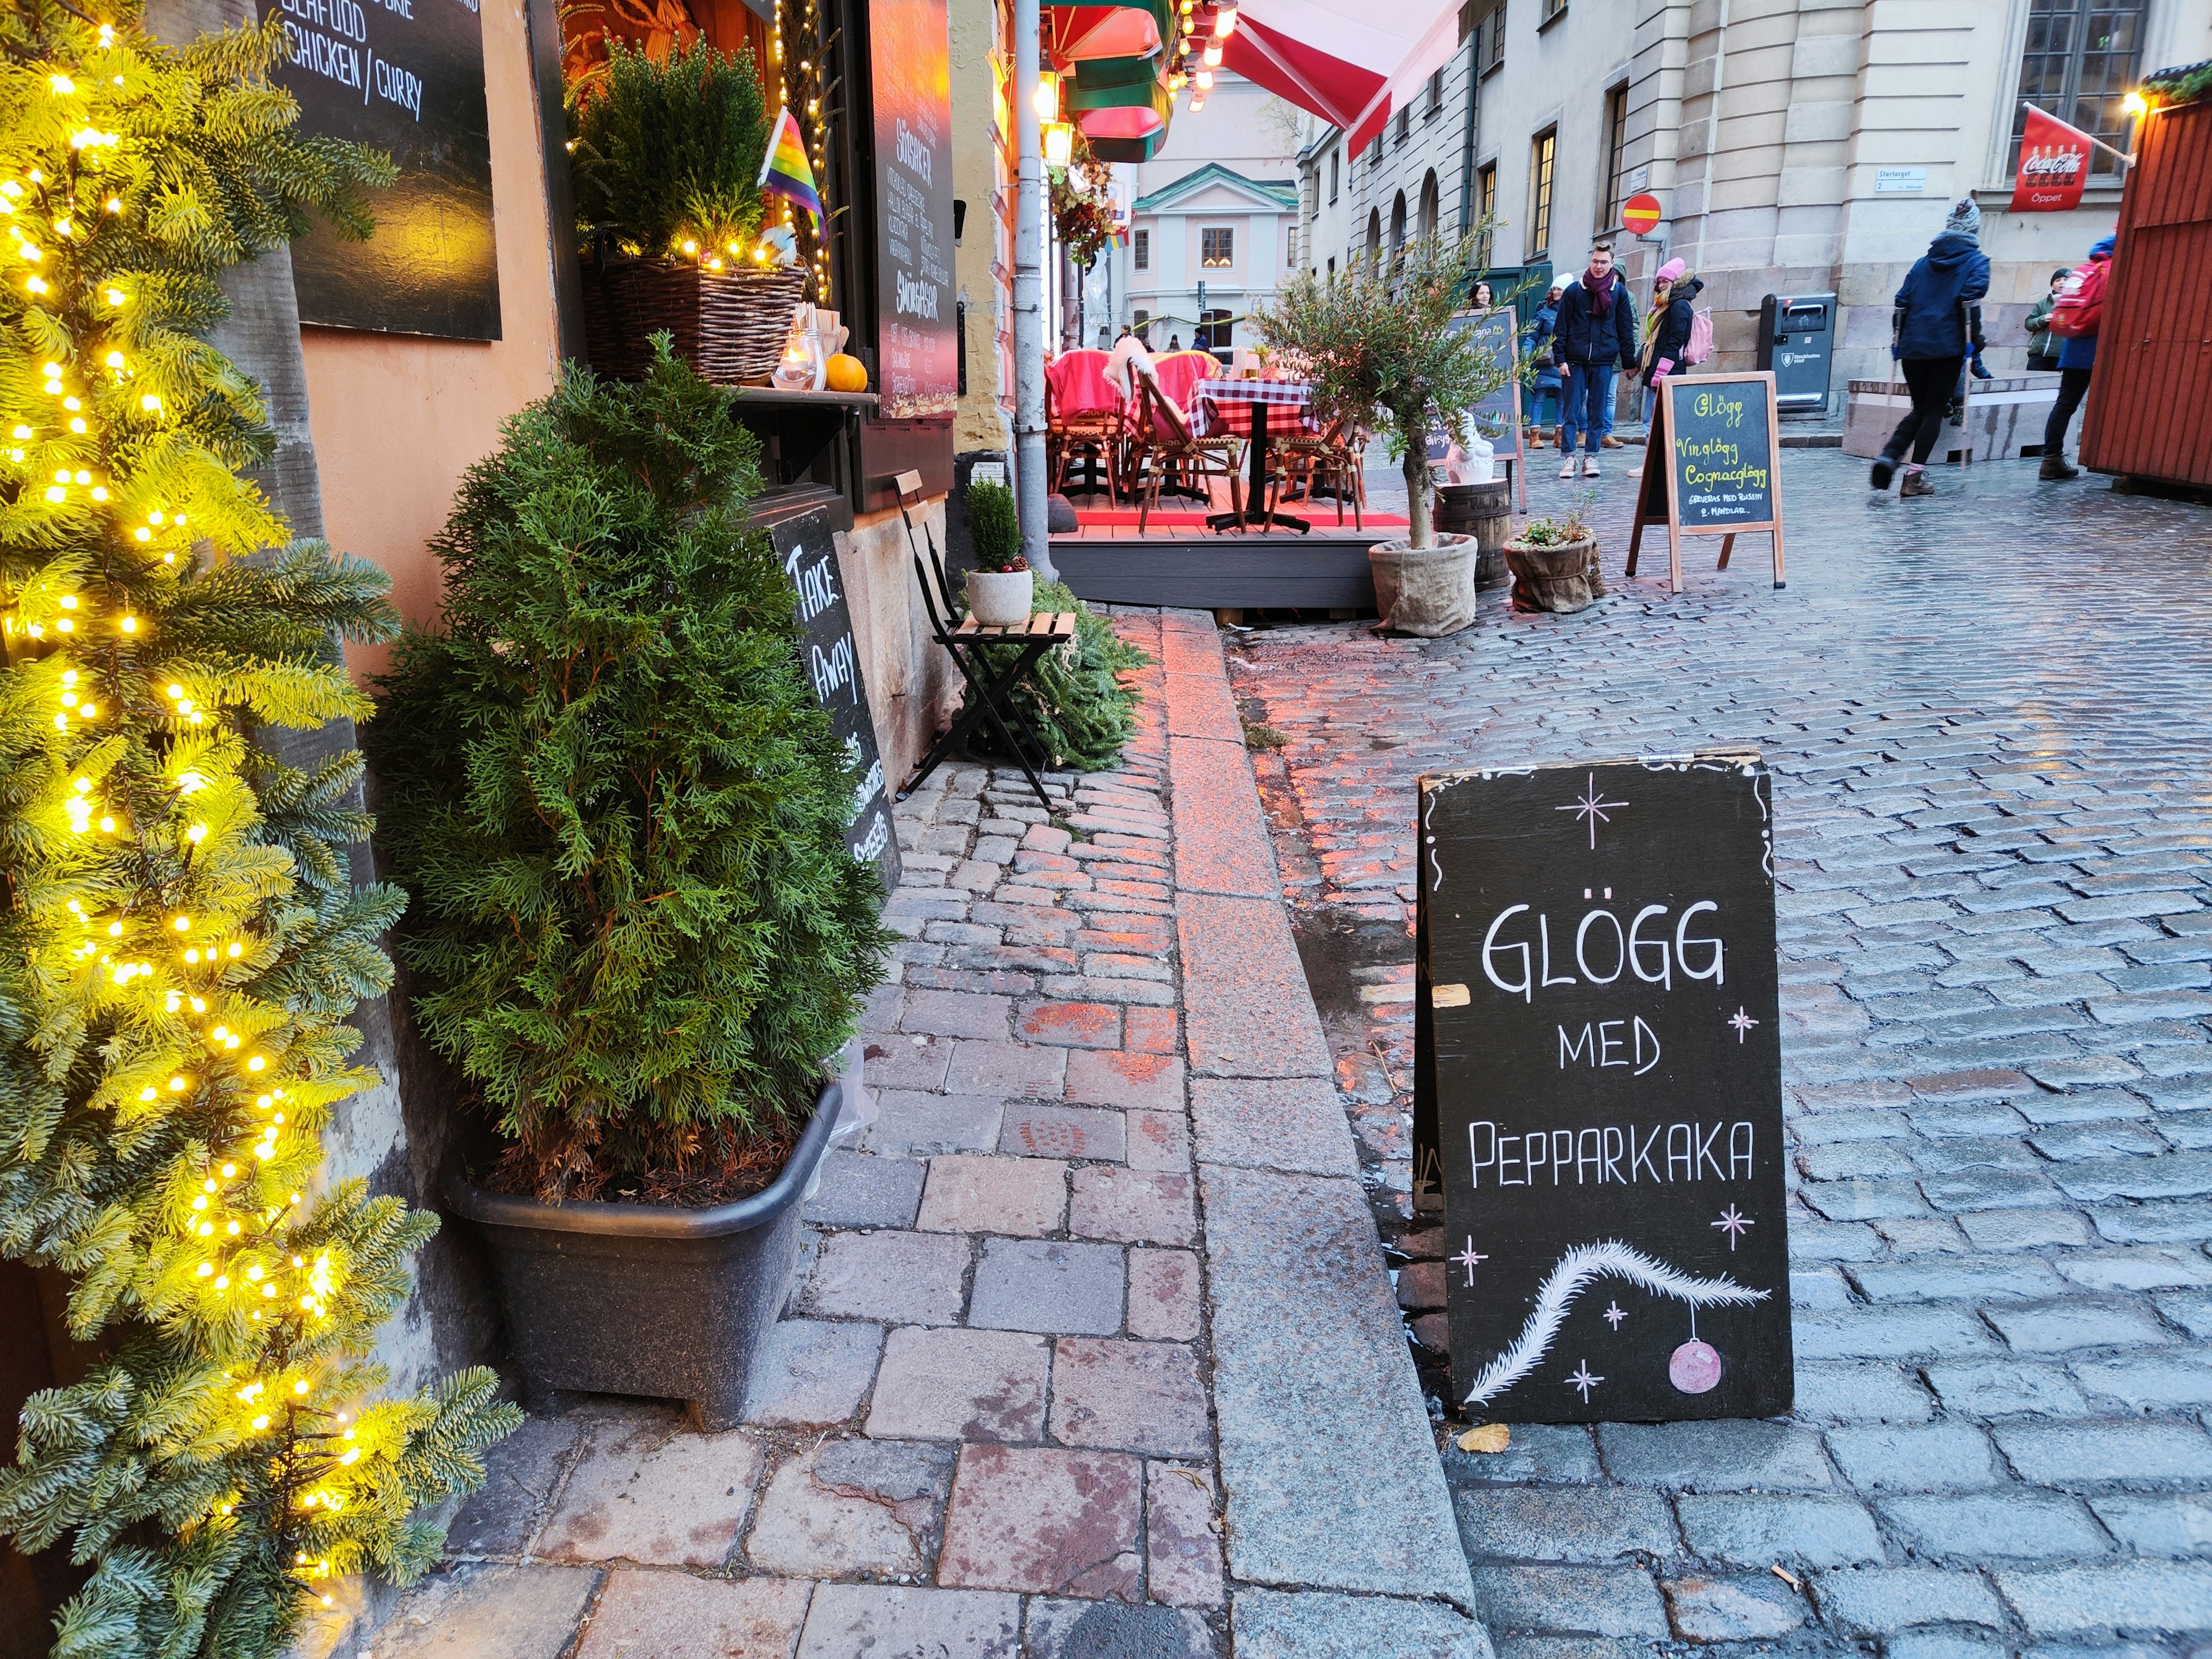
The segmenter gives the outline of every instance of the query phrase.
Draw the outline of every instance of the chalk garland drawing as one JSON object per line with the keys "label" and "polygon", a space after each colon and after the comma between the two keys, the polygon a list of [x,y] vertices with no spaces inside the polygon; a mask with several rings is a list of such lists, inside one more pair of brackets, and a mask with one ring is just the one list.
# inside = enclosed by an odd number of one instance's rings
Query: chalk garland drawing
{"label": "chalk garland drawing", "polygon": [[1560,1258],[1539,1290],[1535,1307],[1513,1344],[1481,1370],[1466,1397],[1467,1405],[1486,1404],[1534,1370],[1550,1348],[1577,1297],[1591,1282],[1607,1276],[1625,1279],[1691,1306],[1747,1305],[1766,1300],[1771,1292],[1742,1286],[1729,1278],[1702,1279],[1682,1273],[1615,1239],[1575,1247]]}

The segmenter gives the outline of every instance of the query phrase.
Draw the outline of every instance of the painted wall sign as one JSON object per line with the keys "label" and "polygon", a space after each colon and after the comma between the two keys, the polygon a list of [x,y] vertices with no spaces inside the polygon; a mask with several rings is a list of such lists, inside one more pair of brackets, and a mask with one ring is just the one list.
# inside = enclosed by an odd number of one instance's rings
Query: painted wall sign
{"label": "painted wall sign", "polygon": [[1780,1078],[1770,777],[1755,751],[1614,763],[1425,776],[1420,781],[1416,1152],[1419,1170],[1443,1188],[1453,1386],[1470,1416],[1508,1422],[1579,1422],[1775,1416],[1791,1410],[1793,1388]]}
{"label": "painted wall sign", "polygon": [[957,402],[958,359],[952,274],[952,161],[950,130],[948,15],[946,0],[873,0],[869,10],[874,152],[878,213],[878,416],[889,419],[951,415]]}
{"label": "painted wall sign", "polygon": [[291,246],[296,291],[302,322],[375,331],[473,339],[497,339],[501,327],[481,20],[477,0],[278,0],[288,53],[275,78],[300,102],[302,132],[361,142],[389,153],[401,170],[396,185],[371,197],[376,232],[366,243],[343,241],[321,224]]}
{"label": "painted wall sign", "polygon": [[804,666],[817,698],[830,715],[835,732],[861,774],[847,840],[855,856],[876,863],[887,895],[898,885],[902,860],[891,817],[891,806],[868,702],[848,605],[838,572],[834,532],[827,509],[817,509],[775,522],[771,527],[772,543],[797,592]]}

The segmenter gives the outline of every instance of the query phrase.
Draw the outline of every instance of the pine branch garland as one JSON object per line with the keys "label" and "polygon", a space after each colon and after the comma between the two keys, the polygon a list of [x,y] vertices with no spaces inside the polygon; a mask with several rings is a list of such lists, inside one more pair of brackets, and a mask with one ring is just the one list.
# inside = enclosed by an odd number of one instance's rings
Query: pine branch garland
{"label": "pine branch garland", "polygon": [[279,1649],[330,1576],[368,1565],[404,1576],[434,1558],[437,1537],[412,1512],[482,1478],[481,1449],[520,1419],[473,1371],[417,1400],[358,1404],[386,1380],[358,1360],[408,1288],[407,1261],[436,1224],[351,1182],[319,1191],[320,1131],[335,1105],[379,1078],[354,1064],[353,1006],[391,982],[379,942],[404,904],[393,888],[350,885],[347,853],[369,828],[353,800],[358,756],[295,769],[257,743],[262,727],[313,728],[368,708],[337,661],[332,639],[389,636],[382,573],[312,542],[294,543],[242,469],[272,451],[258,390],[203,337],[224,313],[220,270],[282,244],[319,213],[363,231],[362,191],[392,175],[381,157],[292,134],[292,100],[266,78],[283,46],[277,21],[167,52],[124,17],[113,27],[30,0],[0,16],[0,1250],[69,1275],[68,1329],[97,1354],[88,1375],[29,1401],[15,1467],[0,1471],[0,1529],[27,1550],[62,1543],[94,1573],[57,1621],[58,1655],[259,1657]]}

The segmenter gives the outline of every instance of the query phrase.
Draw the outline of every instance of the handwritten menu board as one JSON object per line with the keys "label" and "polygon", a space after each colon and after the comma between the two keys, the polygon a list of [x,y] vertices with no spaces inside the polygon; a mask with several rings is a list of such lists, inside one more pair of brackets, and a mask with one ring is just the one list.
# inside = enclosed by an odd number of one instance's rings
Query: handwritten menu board
{"label": "handwritten menu board", "polygon": [[804,665],[817,697],[831,718],[834,730],[860,775],[847,841],[855,857],[875,863],[887,894],[896,887],[901,873],[901,856],[892,823],[890,802],[870,712],[848,605],[838,573],[834,532],[827,509],[817,509],[777,521],[769,527],[773,545],[797,592]]}
{"label": "handwritten menu board", "polygon": [[1656,383],[1659,391],[1647,440],[1647,454],[1665,456],[1663,465],[1646,465],[1641,483],[1625,574],[1635,575],[1644,526],[1665,522],[1668,533],[1670,589],[1680,590],[1680,544],[1683,536],[1718,534],[1724,538],[1717,568],[1726,569],[1737,533],[1764,531],[1771,536],[1774,586],[1786,586],[1782,517],[1777,465],[1780,451],[1774,374],[1764,371],[1733,375],[1664,377]]}
{"label": "handwritten menu board", "polygon": [[958,371],[952,250],[952,161],[950,130],[948,15],[946,0],[872,0],[869,9],[874,149],[879,227],[878,372],[881,419],[949,415],[957,406]]}
{"label": "handwritten menu board", "polygon": [[1453,1386],[1471,1418],[1527,1423],[1765,1417],[1789,1413],[1793,1397],[1769,776],[1756,752],[1744,751],[1616,763],[1424,776],[1420,787],[1417,1054],[1424,1110],[1417,1115],[1417,1164],[1442,1185]]}
{"label": "handwritten menu board", "polygon": [[344,242],[322,223],[291,246],[295,286],[302,322],[367,330],[471,339],[500,338],[501,327],[483,40],[477,0],[278,0],[287,52],[274,77],[298,100],[304,133],[357,141],[388,153],[400,169],[395,185],[370,194],[376,231],[368,242]]}

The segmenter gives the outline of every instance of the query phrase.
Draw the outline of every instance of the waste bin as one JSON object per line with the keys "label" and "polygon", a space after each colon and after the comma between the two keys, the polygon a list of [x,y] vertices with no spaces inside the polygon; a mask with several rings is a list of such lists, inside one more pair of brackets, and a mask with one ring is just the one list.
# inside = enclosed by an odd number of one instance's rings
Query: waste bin
{"label": "waste bin", "polygon": [[1820,416],[1827,411],[1831,374],[1839,309],[1835,292],[1790,296],[1770,294],[1763,297],[1756,366],[1775,374],[1778,414]]}

